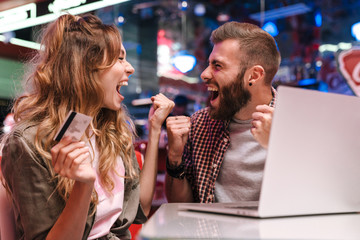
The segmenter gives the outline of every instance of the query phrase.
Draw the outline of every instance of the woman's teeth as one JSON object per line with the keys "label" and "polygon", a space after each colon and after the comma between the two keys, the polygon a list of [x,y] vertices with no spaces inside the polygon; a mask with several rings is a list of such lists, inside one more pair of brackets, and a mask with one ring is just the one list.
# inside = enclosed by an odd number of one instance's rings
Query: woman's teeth
{"label": "woman's teeth", "polygon": [[120,82],[117,86],[116,89],[117,87],[117,92],[121,93],[120,92],[121,85],[122,86],[128,86],[128,82],[126,81],[122,81],[124,82]]}

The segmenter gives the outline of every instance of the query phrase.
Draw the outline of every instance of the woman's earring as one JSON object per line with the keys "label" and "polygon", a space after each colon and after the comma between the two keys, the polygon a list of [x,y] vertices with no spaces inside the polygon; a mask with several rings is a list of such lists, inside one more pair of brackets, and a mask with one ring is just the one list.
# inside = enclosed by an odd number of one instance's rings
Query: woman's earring
{"label": "woman's earring", "polygon": [[249,86],[252,86],[252,83],[250,81]]}

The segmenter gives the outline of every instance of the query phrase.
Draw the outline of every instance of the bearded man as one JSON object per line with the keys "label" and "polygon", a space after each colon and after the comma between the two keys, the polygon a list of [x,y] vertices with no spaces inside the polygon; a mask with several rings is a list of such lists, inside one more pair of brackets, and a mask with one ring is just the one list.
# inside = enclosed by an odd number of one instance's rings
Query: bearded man
{"label": "bearded man", "polygon": [[228,22],[212,32],[211,41],[214,45],[209,58],[209,65],[200,76],[207,86],[210,93],[210,102],[208,107],[193,114],[191,118],[184,116],[171,117],[167,118],[168,144],[168,152],[166,182],[166,195],[169,202],[200,202],[204,203],[215,202],[258,201],[260,194],[260,188],[262,180],[273,111],[276,99],[276,92],[272,87],[272,81],[280,65],[280,55],[273,37],[257,26],[249,23]]}

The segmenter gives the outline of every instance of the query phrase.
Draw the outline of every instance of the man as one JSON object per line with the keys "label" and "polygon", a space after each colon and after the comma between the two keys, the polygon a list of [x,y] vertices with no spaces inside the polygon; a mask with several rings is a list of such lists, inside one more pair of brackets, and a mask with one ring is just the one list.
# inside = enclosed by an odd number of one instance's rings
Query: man
{"label": "man", "polygon": [[211,40],[214,45],[209,58],[209,65],[200,76],[210,91],[210,106],[195,113],[189,118],[184,116],[168,117],[167,122],[169,147],[168,152],[166,184],[166,195],[169,202],[230,202],[243,200],[258,201],[272,117],[273,109],[276,98],[276,93],[271,84],[280,64],[280,56],[274,39],[267,33],[253,24],[233,22],[229,22],[216,29],[211,36]]}

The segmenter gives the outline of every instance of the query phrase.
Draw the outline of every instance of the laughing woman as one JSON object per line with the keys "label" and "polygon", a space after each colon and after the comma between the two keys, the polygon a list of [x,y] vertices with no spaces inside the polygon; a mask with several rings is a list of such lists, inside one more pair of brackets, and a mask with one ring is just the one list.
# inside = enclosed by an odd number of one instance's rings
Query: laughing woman
{"label": "laughing woman", "polygon": [[[162,124],[175,104],[160,93],[152,98],[154,111],[149,116],[149,140],[143,168],[140,172],[133,148],[134,132],[133,124],[122,104],[124,98],[121,93],[135,70],[126,59],[126,52],[122,44],[122,40],[116,27],[103,24],[97,17],[91,15],[83,16],[63,15],[45,29],[41,43],[42,47],[34,61],[34,70],[29,76],[27,82],[30,88],[14,102],[13,110],[16,123],[12,131],[3,137],[4,146],[1,166],[7,188],[11,197],[15,215],[17,239],[130,239],[128,228],[132,223],[143,223],[150,210],[156,178],[158,144]],[[52,139],[71,110],[94,117],[80,141],[73,141],[70,137],[66,137],[57,142]]]}

